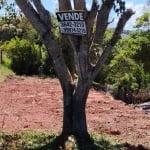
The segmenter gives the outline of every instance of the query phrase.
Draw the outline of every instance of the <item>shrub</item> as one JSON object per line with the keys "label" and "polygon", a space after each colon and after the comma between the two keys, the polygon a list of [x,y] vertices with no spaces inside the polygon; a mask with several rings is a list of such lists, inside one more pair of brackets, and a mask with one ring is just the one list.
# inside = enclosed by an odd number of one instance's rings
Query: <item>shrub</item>
{"label": "shrub", "polygon": [[39,46],[29,41],[24,39],[14,38],[9,41],[5,42],[2,47],[3,50],[7,52],[7,56],[11,59],[11,65],[10,65],[13,70],[19,75],[24,75],[22,74],[29,75],[38,74],[39,68],[41,64],[41,54]]}
{"label": "shrub", "polygon": [[141,64],[137,64],[133,59],[128,56],[128,52],[127,54],[126,51],[122,51],[121,53],[115,56],[109,65],[109,70],[110,70],[107,77],[107,82],[113,85],[114,89],[113,94],[117,99],[121,99],[127,103],[132,103],[133,99],[133,93],[138,92],[138,91],[146,86],[145,79],[145,75],[143,67]]}

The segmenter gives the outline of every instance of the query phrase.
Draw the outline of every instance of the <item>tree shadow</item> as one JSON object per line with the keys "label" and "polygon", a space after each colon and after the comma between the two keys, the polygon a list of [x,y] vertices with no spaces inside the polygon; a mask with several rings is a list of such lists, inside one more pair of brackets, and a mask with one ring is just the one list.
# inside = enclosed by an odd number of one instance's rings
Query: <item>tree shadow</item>
{"label": "tree shadow", "polygon": [[10,150],[14,149],[23,150],[150,150],[149,148],[144,147],[144,146],[139,144],[138,146],[133,145],[129,143],[125,143],[119,144],[115,142],[115,144],[114,145],[114,140],[102,135],[103,136],[94,135],[94,134],[90,136],[88,133],[88,135],[81,138],[76,136],[76,137],[72,135],[68,136],[61,135],[56,137],[56,133],[55,135],[42,136],[38,135],[32,135],[32,139],[31,136],[28,140],[28,137],[25,141],[21,135],[14,134],[16,135],[3,135],[3,141],[4,142],[0,143],[0,149],[5,150],[10,149]]}
{"label": "tree shadow", "polygon": [[98,146],[95,144],[93,139],[89,137],[80,138],[76,138],[72,135],[68,137],[63,137],[65,136],[61,135],[57,137],[53,140],[53,141],[39,148],[33,150],[74,150],[72,149],[81,150],[99,150]]}
{"label": "tree shadow", "polygon": [[47,144],[43,146],[32,150],[123,150],[150,150],[141,145],[136,146],[128,143],[118,144],[113,144],[108,140],[104,138],[100,138],[99,140],[94,141],[94,139],[90,137],[87,137],[83,139],[79,138],[76,139],[78,140],[73,141],[74,137],[75,136],[71,136],[73,140],[65,138],[61,135],[57,137],[52,141],[53,142]]}
{"label": "tree shadow", "polygon": [[123,148],[123,144],[115,144],[113,145],[109,140],[105,139],[93,140],[95,139],[90,136],[90,135],[83,138],[76,137],[76,138],[73,136],[69,136],[69,138],[65,137],[61,135],[57,137],[53,140],[53,141],[41,147],[34,149],[35,150],[121,150]]}
{"label": "tree shadow", "polygon": [[78,150],[99,150],[99,148],[97,144],[95,142],[93,137],[88,134],[84,137],[76,137],[76,141]]}
{"label": "tree shadow", "polygon": [[34,149],[31,150],[61,150],[63,146],[63,140],[61,136],[56,137],[52,142],[51,142],[41,147]]}

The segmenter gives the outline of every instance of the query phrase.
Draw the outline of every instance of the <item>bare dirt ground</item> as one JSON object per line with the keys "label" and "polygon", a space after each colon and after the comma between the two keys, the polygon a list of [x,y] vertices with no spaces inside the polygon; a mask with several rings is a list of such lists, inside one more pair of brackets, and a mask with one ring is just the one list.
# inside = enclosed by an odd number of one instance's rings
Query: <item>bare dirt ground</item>
{"label": "bare dirt ground", "polygon": [[[58,80],[49,78],[43,79],[32,77],[20,78],[8,77],[6,80],[0,83],[0,131],[2,132],[9,131],[14,132],[22,130],[59,130],[60,132],[62,125],[62,92]],[[88,127],[90,131],[94,131],[98,133],[105,133],[114,136],[122,141],[128,142],[132,144],[138,145],[142,145],[150,147],[150,113],[144,112],[141,108],[137,108],[131,105],[126,105],[122,102],[118,100],[114,100],[111,96],[103,92],[99,92],[91,89],[88,99],[87,108],[87,113]]]}

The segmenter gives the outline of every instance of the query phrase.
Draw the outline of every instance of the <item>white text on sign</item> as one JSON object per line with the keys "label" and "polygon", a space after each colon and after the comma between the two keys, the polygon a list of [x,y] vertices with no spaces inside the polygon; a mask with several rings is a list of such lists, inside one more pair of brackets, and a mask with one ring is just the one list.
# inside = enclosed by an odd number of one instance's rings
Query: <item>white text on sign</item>
{"label": "white text on sign", "polygon": [[58,12],[56,13],[58,21],[59,21],[59,25],[61,33],[65,34],[69,34],[82,36],[87,34],[86,28],[86,24],[84,18],[84,11],[67,11],[69,12],[65,11],[67,12]]}
{"label": "white text on sign", "polygon": [[68,12],[64,13],[58,13],[57,16],[59,21],[83,21],[84,19],[83,13],[79,12],[81,13],[71,12],[66,13]]}

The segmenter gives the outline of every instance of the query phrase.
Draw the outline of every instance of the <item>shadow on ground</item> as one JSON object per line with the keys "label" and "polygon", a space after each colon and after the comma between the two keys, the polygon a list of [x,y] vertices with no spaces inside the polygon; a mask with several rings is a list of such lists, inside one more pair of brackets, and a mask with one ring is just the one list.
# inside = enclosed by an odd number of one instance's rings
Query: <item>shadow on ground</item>
{"label": "shadow on ground", "polygon": [[150,150],[150,149],[143,147],[145,146],[139,145],[137,146],[129,144],[129,143],[118,144],[117,142],[112,139],[110,139],[106,136],[100,135],[102,136],[92,135],[86,136],[86,138],[76,138],[79,140],[76,140],[74,136],[70,136],[66,138],[64,136],[60,135],[61,136],[56,136],[56,134],[41,133],[27,132],[22,132],[24,133],[16,134],[0,134],[0,150]]}
{"label": "shadow on ground", "polygon": [[32,150],[150,150],[141,145],[135,146],[128,143],[120,144],[113,144],[109,141],[103,138],[102,138],[98,141],[94,142],[94,141],[91,137],[90,142],[88,139],[88,142],[85,142],[85,140],[75,141],[76,142],[70,140],[62,141],[62,137],[59,136],[55,138],[52,142],[45,145],[41,147],[34,149],[29,149]]}

